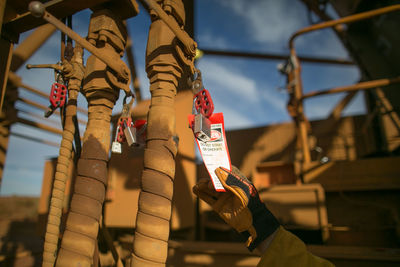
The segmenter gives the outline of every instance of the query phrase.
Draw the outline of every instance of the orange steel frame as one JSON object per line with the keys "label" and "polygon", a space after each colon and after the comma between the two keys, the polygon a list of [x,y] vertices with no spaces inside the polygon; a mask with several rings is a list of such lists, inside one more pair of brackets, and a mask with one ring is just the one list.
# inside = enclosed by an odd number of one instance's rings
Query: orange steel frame
{"label": "orange steel frame", "polygon": [[[324,22],[306,27],[294,33],[289,40],[290,56],[290,61],[292,62],[293,66],[288,75],[288,91],[292,89],[293,99],[296,103],[295,103],[297,119],[296,127],[298,127],[298,137],[300,140],[300,144],[303,154],[303,163],[307,163],[311,162],[310,150],[307,138],[308,124],[303,108],[303,100],[312,96],[350,91],[363,90],[400,82],[400,76],[392,79],[384,79],[360,83],[353,85],[335,88],[329,90],[325,92],[314,92],[307,94],[303,94],[303,87],[301,79],[301,71],[300,60],[296,53],[294,41],[298,37],[303,34],[322,29],[333,27],[340,24],[347,24],[367,19],[387,13],[400,10],[400,4],[390,6],[374,10],[353,15],[330,21]],[[289,85],[294,85],[291,88]]]}

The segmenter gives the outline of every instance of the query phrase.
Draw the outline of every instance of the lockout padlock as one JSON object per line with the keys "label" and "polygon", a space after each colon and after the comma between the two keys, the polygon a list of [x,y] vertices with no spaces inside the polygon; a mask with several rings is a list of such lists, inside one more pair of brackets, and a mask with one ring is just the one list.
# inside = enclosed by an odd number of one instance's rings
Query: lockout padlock
{"label": "lockout padlock", "polygon": [[126,121],[124,121],[124,135],[127,142],[129,146],[130,146],[137,143],[136,130],[136,128],[132,126],[128,126],[126,123]]}
{"label": "lockout padlock", "polygon": [[129,146],[135,145],[136,147],[143,146],[145,145],[146,137],[146,132],[147,124],[146,120],[136,120],[134,124],[133,124],[129,127],[126,126],[128,125],[123,125],[125,126],[124,130],[124,134],[127,142]]}
{"label": "lockout padlock", "polygon": [[67,88],[64,84],[55,82],[52,86],[49,98],[52,108],[63,107],[65,103],[67,94]]}
{"label": "lockout padlock", "polygon": [[116,141],[120,143],[122,143],[126,141],[126,138],[124,132],[125,128],[125,124],[126,125],[132,126],[132,118],[130,117],[120,117],[118,123],[118,129]]}
{"label": "lockout padlock", "polygon": [[192,128],[195,136],[198,140],[205,142],[209,141],[211,138],[211,121],[202,114],[200,113],[195,115],[194,114],[194,119]]}
{"label": "lockout padlock", "polygon": [[194,96],[194,102],[195,110],[200,113],[204,115],[208,119],[212,114],[214,110],[214,107],[212,99],[210,94],[207,89],[203,89],[195,95]]}
{"label": "lockout padlock", "polygon": [[120,142],[118,142],[118,135],[120,127],[119,124],[117,127],[114,141],[112,143],[111,150],[114,154],[115,153],[121,154],[122,152],[122,146]]}

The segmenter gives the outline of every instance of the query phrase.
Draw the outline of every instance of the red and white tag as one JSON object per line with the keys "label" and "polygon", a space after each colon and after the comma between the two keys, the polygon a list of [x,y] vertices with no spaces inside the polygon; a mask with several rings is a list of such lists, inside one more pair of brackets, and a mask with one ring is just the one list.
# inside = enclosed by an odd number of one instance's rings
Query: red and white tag
{"label": "red and white tag", "polygon": [[[226,141],[225,131],[224,124],[223,113],[215,113],[208,118],[211,123],[211,138],[208,142],[204,142],[195,138],[205,165],[213,183],[215,190],[221,192],[226,192],[223,186],[218,178],[215,173],[215,169],[219,167],[223,167],[227,169],[231,170],[231,163],[228,149]],[[194,115],[189,115],[189,122],[192,126]]]}

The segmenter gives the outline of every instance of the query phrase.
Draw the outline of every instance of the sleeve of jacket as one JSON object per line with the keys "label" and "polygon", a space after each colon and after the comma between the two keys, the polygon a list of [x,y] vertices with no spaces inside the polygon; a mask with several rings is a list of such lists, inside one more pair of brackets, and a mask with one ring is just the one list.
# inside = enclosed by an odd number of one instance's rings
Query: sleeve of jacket
{"label": "sleeve of jacket", "polygon": [[273,240],[266,251],[262,256],[260,261],[257,267],[276,266],[296,266],[301,267],[305,266],[310,267],[330,267],[335,266],[328,261],[313,255],[307,251],[305,244],[301,240],[291,233],[287,231],[282,227],[280,227]]}

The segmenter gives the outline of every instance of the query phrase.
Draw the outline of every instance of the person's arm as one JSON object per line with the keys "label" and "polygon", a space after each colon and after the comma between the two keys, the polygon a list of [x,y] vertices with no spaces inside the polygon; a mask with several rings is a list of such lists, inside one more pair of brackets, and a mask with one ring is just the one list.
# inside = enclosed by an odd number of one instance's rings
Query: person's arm
{"label": "person's arm", "polygon": [[295,236],[287,231],[281,226],[273,215],[262,202],[254,186],[237,168],[233,167],[232,171],[222,168],[218,168],[215,172],[227,192],[219,192],[215,191],[209,179],[201,179],[193,188],[193,192],[201,199],[209,204],[220,216],[223,220],[247,238],[246,246],[252,252],[255,248],[261,252],[262,256],[258,266],[262,267],[267,266],[334,266],[327,261],[317,257],[308,252],[304,243]]}
{"label": "person's arm", "polygon": [[278,230],[274,234],[265,240],[271,239],[266,247],[260,246],[256,248],[261,252],[262,256],[260,261],[257,267],[278,266],[296,266],[319,267],[331,267],[335,265],[326,260],[318,257],[308,252],[306,247],[304,243],[297,237],[280,226]]}

